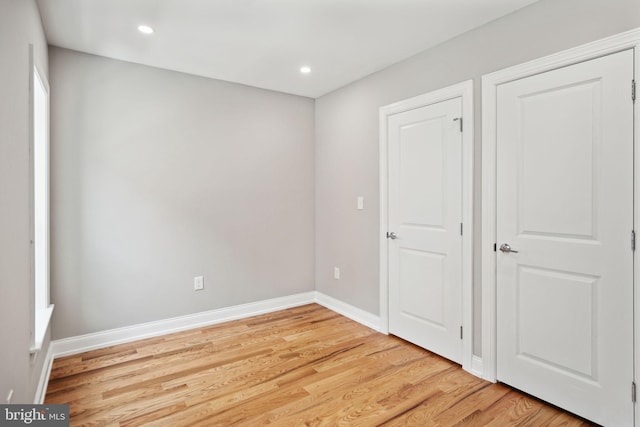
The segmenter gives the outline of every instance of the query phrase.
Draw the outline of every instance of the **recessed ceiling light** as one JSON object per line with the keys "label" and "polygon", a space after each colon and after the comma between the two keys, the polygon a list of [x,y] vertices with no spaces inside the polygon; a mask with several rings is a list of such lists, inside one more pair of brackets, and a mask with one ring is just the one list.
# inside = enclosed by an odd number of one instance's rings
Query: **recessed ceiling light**
{"label": "recessed ceiling light", "polygon": [[300,68],[300,72],[304,74],[307,74],[311,72],[311,68],[307,66],[304,66]]}
{"label": "recessed ceiling light", "polygon": [[145,34],[151,34],[154,32],[153,28],[150,27],[146,25],[140,25],[138,28],[139,31]]}

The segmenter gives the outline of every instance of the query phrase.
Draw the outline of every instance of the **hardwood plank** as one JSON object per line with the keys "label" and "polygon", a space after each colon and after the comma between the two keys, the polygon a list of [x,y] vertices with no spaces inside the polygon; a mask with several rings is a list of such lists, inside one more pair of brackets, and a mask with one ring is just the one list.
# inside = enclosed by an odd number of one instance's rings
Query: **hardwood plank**
{"label": "hardwood plank", "polygon": [[456,364],[393,336],[385,336],[316,304],[312,304],[268,314],[92,351],[55,360],[45,402],[70,404],[71,425],[158,426],[215,426],[242,425],[314,426],[335,425],[364,426],[380,425],[393,426],[515,425],[584,426],[590,423],[504,385],[488,383],[465,372]]}

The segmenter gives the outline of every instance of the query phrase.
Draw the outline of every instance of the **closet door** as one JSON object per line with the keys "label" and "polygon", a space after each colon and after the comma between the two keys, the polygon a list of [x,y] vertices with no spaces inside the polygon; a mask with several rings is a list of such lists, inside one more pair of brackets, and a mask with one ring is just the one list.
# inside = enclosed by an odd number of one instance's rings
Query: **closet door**
{"label": "closet door", "polygon": [[459,120],[462,113],[462,98],[458,97],[390,116],[388,122],[388,229],[394,234],[389,236],[389,332],[459,363],[462,361],[461,319],[462,291],[462,245],[461,227],[462,205],[462,134]]}
{"label": "closet door", "polygon": [[633,104],[629,93],[633,72],[633,52],[629,50],[500,85],[497,94],[497,374],[499,380],[603,425],[622,426],[634,424],[631,388],[633,377],[633,252],[631,241],[633,226]]}

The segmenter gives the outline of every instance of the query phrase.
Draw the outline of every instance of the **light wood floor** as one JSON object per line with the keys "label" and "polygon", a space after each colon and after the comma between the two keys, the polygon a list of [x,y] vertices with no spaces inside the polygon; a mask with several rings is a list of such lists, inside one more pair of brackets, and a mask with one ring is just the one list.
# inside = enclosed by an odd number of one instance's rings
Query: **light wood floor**
{"label": "light wood floor", "polygon": [[588,423],[503,385],[488,383],[463,371],[460,366],[397,338],[380,334],[318,305],[313,304],[246,319],[111,347],[54,360],[45,403],[70,403],[71,425],[254,426],[269,424],[277,426],[377,426],[486,426],[580,426]]}

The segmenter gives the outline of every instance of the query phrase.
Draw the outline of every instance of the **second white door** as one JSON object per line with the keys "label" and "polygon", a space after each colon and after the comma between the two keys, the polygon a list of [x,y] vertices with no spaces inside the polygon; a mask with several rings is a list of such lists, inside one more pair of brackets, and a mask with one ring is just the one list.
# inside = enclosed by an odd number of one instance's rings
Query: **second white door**
{"label": "second white door", "polygon": [[633,71],[633,52],[629,50],[504,84],[498,88],[497,193],[497,371],[500,380],[603,425],[622,426],[633,424],[632,382],[634,377],[633,360],[633,253],[632,245],[633,215],[633,105],[630,94]]}
{"label": "second white door", "polygon": [[463,100],[460,97],[393,115],[388,118],[388,229],[390,233],[388,252],[389,290],[389,332],[459,363],[462,359],[461,320],[462,254],[461,220],[462,214],[462,137],[460,120]]}

